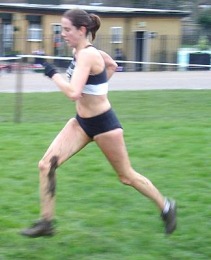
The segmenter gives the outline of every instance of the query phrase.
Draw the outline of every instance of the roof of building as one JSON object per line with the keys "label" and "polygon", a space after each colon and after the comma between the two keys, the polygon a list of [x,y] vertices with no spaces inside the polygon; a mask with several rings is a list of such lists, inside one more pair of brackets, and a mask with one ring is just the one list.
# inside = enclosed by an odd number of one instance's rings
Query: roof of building
{"label": "roof of building", "polygon": [[190,12],[177,10],[154,9],[137,8],[117,7],[98,6],[88,5],[71,5],[67,4],[55,5],[47,5],[19,3],[13,4],[15,3],[0,3],[0,10],[16,12],[31,12],[33,13],[38,11],[42,13],[62,13],[67,10],[72,9],[79,8],[87,11],[88,12],[92,12],[105,15],[111,15],[134,16],[140,16],[138,15],[144,16],[148,15],[159,16],[173,16],[184,17],[190,15]]}

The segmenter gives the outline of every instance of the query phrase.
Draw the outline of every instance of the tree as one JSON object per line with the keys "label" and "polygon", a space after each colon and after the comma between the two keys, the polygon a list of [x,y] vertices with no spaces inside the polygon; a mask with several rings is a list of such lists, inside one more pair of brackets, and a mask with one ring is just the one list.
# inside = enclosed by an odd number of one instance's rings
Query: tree
{"label": "tree", "polygon": [[210,30],[211,28],[211,8],[207,9],[203,11],[201,11],[198,18],[198,22],[201,26],[203,28],[206,30]]}
{"label": "tree", "polygon": [[131,7],[147,8],[162,9],[181,9],[181,7],[180,7],[184,1],[185,0],[168,0],[164,1],[156,0],[141,0],[143,1],[137,0],[129,0]]}

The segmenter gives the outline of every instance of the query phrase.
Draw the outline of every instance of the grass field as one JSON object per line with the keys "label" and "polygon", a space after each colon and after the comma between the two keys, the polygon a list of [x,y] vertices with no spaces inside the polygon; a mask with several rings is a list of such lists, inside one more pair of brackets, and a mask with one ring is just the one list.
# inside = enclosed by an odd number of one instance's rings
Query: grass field
{"label": "grass field", "polygon": [[211,164],[211,91],[178,91],[148,91],[110,92],[110,99],[125,129],[125,138],[132,163],[135,168],[146,176],[161,190],[163,194],[176,199],[178,204],[178,228],[173,235],[168,237],[163,234],[163,225],[160,218],[160,214],[154,204],[131,188],[120,184],[113,170],[97,147],[92,143],[65,164],[58,170],[56,219],[57,235],[51,238],[28,239],[19,235],[19,231],[29,225],[35,220],[39,218],[39,204],[37,163],[52,140],[68,119],[75,115],[74,104],[70,102],[60,93],[23,94],[22,122],[18,124],[13,123],[15,102],[15,94],[0,94],[0,172],[1,176],[0,187],[1,196],[0,201],[0,260],[16,260],[20,259],[29,260],[190,260],[211,259],[211,252],[210,248],[211,240],[210,232],[211,226],[211,178],[210,174]]}

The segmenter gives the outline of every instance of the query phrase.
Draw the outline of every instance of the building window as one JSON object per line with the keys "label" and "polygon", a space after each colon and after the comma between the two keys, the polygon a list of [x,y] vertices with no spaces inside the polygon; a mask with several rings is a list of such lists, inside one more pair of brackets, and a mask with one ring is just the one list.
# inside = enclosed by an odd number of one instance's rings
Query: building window
{"label": "building window", "polygon": [[30,22],[29,24],[28,33],[28,41],[42,41],[42,29],[41,24],[37,23]]}
{"label": "building window", "polygon": [[13,42],[13,26],[10,24],[3,24],[3,36],[4,34],[3,40],[6,42]]}
{"label": "building window", "polygon": [[53,41],[54,55],[61,55],[62,48],[63,43],[61,35],[61,24],[52,24],[53,28]]}
{"label": "building window", "polygon": [[111,43],[122,43],[123,29],[122,27],[111,27]]}
{"label": "building window", "polygon": [[13,47],[13,26],[10,24],[6,24],[8,23],[4,24],[3,25],[3,51],[6,55],[7,54],[12,51]]}

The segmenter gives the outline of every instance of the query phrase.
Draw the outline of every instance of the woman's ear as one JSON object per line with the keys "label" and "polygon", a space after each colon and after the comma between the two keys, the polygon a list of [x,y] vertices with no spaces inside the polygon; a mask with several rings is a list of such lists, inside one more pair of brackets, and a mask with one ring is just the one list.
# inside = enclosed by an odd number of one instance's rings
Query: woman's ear
{"label": "woman's ear", "polygon": [[79,30],[84,34],[86,35],[87,29],[85,26],[81,26]]}

